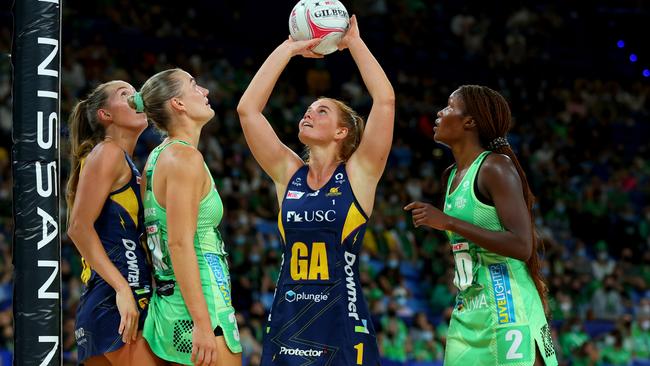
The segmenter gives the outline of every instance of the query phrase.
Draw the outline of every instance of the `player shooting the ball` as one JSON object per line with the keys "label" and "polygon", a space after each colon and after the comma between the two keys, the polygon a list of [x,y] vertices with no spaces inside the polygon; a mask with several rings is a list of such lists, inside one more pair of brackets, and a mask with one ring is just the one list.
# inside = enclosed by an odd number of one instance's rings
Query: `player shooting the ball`
{"label": "player shooting the ball", "polygon": [[363,119],[347,105],[337,99],[319,98],[309,106],[299,123],[299,138],[308,151],[305,161],[280,141],[273,128],[262,112],[280,75],[292,57],[299,55],[309,58],[323,57],[311,51],[321,40],[294,41],[291,37],[275,49],[257,72],[241,99],[237,108],[246,140],[256,160],[275,183],[280,210],[278,224],[283,243],[283,262],[265,335],[261,365],[302,365],[308,360],[331,365],[378,365],[379,355],[375,332],[363,294],[359,278],[358,257],[367,222],[373,208],[376,187],[384,170],[392,141],[395,105],[393,88],[381,67],[360,36],[355,16],[350,19],[349,29],[338,45],[339,50],[349,49],[373,101],[365,132]]}

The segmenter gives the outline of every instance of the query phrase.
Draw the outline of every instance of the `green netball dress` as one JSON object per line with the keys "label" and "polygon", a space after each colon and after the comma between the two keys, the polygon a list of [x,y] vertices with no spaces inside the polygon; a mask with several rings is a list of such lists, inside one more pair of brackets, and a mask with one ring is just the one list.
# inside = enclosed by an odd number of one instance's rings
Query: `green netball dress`
{"label": "green netball dress", "polygon": [[[154,353],[163,359],[182,364],[191,364],[193,322],[179,289],[176,285],[176,278],[171,262],[168,246],[166,210],[159,205],[153,192],[153,180],[157,161],[161,152],[174,143],[188,144],[182,141],[173,140],[157,147],[151,153],[146,171],[147,183],[144,199],[145,225],[148,246],[152,254],[156,289],[149,306],[149,314],[145,322],[144,335]],[[199,268],[202,289],[207,305],[212,326],[216,333],[220,327],[227,345],[234,354],[242,351],[234,311],[231,303],[230,278],[226,261],[224,245],[217,227],[223,217],[223,206],[219,195],[215,187],[200,201],[194,245]],[[208,170],[213,188],[214,181]]]}
{"label": "green netball dress", "polygon": [[[532,279],[524,262],[488,251],[455,233],[447,231],[455,261],[455,271],[454,284],[459,290],[449,327],[444,362],[446,366],[491,365],[529,366],[534,364],[536,346],[547,365],[558,365],[551,337],[551,332],[545,316],[542,303]],[[444,209],[446,214],[491,231],[504,231],[494,206],[489,206],[478,200],[475,191],[475,181],[481,164],[490,152],[486,151],[478,155],[455,190],[450,193],[450,187],[456,172],[455,166],[449,177]]]}

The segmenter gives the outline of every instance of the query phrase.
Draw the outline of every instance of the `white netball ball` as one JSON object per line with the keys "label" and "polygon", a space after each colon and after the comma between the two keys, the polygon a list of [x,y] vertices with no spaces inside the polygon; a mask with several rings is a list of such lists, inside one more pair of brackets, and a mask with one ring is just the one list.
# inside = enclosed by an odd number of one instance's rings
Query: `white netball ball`
{"label": "white netball ball", "polygon": [[300,0],[294,7],[289,18],[289,26],[291,37],[295,40],[308,40],[316,38],[322,38],[321,43],[312,50],[316,53],[325,55],[331,53],[337,50],[337,45],[349,27],[349,16],[347,10],[339,0]]}

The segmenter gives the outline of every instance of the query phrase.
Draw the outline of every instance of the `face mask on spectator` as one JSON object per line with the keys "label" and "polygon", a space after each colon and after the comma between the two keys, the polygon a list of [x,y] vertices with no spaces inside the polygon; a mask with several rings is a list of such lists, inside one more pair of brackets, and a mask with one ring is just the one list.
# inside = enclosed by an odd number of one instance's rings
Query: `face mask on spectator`
{"label": "face mask on spectator", "polygon": [[397,222],[396,227],[400,230],[405,230],[406,228],[406,221],[405,221],[402,220]]}
{"label": "face mask on spectator", "polygon": [[646,331],[650,329],[650,320],[646,320],[641,323],[641,328]]}
{"label": "face mask on spectator", "polygon": [[644,304],[641,308],[642,312],[646,313],[646,314],[650,313],[650,304]]}
{"label": "face mask on spectator", "polygon": [[599,251],[598,258],[603,261],[604,261],[608,259],[608,255],[607,252],[601,251],[600,253]]}
{"label": "face mask on spectator", "polygon": [[[571,310],[571,308],[572,304],[569,302],[562,302],[560,305],[560,307],[563,312],[567,312]],[[579,330],[579,327],[578,328]]]}
{"label": "face mask on spectator", "polygon": [[388,267],[392,269],[393,269],[397,268],[399,263],[398,262],[396,259],[392,259],[388,261]]}
{"label": "face mask on spectator", "polygon": [[257,254],[252,254],[250,257],[250,261],[253,263],[259,263],[260,259],[260,256]]}
{"label": "face mask on spectator", "polygon": [[422,333],[422,339],[425,341],[429,341],[433,340],[433,333],[430,331],[426,331]]}

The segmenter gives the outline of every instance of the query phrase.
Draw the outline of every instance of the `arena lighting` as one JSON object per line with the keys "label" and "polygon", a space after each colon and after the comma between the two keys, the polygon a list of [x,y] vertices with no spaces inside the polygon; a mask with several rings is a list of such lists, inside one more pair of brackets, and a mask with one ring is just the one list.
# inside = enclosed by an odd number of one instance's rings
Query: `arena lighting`
{"label": "arena lighting", "polygon": [[630,53],[629,60],[634,63],[635,62],[639,59],[638,58],[636,54],[632,53],[631,55]]}
{"label": "arena lighting", "polygon": [[645,78],[646,76],[646,78],[650,77],[650,70],[648,69],[644,69],[642,73]]}
{"label": "arena lighting", "polygon": [[625,43],[624,40],[619,40],[617,43],[617,47],[619,48],[623,48],[625,47]]}

